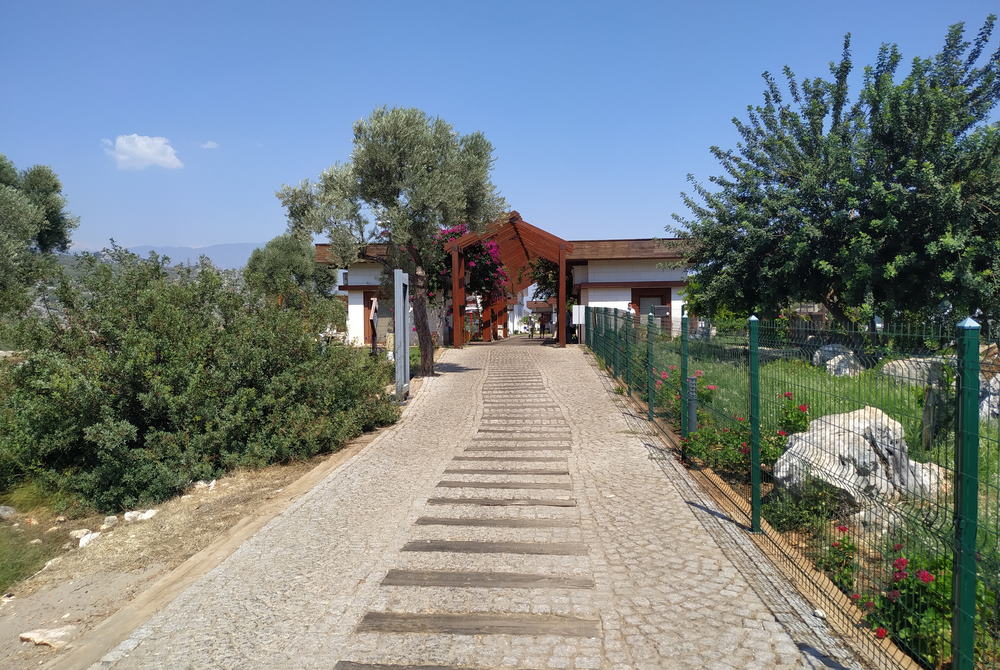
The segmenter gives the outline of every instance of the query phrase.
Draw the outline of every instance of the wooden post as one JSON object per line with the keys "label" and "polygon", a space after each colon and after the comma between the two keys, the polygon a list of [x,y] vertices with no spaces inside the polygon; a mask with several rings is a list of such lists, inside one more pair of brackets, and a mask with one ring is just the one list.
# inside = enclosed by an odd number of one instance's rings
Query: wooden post
{"label": "wooden post", "polygon": [[492,306],[488,306],[483,311],[483,315],[481,331],[481,336],[484,342],[488,342],[492,341]]}
{"label": "wooden post", "polygon": [[456,247],[452,251],[452,280],[453,320],[452,345],[456,348],[462,348],[465,340],[464,333],[464,309],[466,300],[464,282],[464,265],[460,250]]}
{"label": "wooden post", "polygon": [[559,253],[558,292],[558,347],[565,347],[567,342],[566,337],[567,328],[566,307],[567,296],[566,295],[566,250],[564,245],[560,245]]}
{"label": "wooden post", "polygon": [[509,314],[507,308],[505,307],[502,313],[502,320],[503,336],[506,340],[509,336]]}

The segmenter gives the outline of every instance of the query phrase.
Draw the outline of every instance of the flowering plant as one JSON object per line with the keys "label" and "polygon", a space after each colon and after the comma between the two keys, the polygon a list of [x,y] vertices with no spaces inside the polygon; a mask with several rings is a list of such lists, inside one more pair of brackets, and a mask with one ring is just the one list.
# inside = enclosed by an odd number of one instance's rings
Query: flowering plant
{"label": "flowering plant", "polygon": [[[485,303],[493,303],[506,296],[509,279],[507,272],[500,259],[499,247],[494,240],[472,244],[463,250],[466,264],[467,289],[469,293],[479,295]],[[444,249],[447,243],[468,233],[468,228],[464,223],[453,227],[439,230],[435,236],[440,245],[440,252],[428,272],[428,297],[442,296],[451,286],[452,262],[451,255]]]}
{"label": "flowering plant", "polygon": [[793,392],[788,391],[779,394],[779,398],[782,403],[782,411],[779,420],[780,430],[786,434],[803,432],[808,428],[809,418],[809,405],[804,403],[796,403]]}

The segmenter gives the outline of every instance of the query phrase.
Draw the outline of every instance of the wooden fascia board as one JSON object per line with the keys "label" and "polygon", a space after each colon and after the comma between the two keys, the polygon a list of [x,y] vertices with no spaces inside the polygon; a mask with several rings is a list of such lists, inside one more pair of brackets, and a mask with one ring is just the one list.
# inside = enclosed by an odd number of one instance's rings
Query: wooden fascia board
{"label": "wooden fascia board", "polygon": [[687,285],[687,281],[638,281],[636,282],[622,281],[616,282],[582,282],[574,285],[577,289],[602,288],[654,288],[683,287]]}

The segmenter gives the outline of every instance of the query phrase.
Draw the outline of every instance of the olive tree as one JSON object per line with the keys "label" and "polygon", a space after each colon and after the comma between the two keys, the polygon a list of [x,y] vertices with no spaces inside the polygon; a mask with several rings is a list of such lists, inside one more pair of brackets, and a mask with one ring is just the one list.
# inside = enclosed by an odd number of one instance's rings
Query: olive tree
{"label": "olive tree", "polygon": [[[296,235],[324,233],[329,237],[333,261],[344,268],[361,257],[382,264],[386,271],[399,267],[410,274],[413,317],[421,354],[420,375],[433,375],[433,346],[427,314],[428,272],[440,255],[439,231],[464,223],[473,231],[500,214],[505,204],[489,178],[494,159],[492,145],[480,131],[462,135],[441,118],[432,118],[418,109],[381,107],[354,125],[353,150],[349,161],[333,165],[321,175],[316,183],[305,181],[295,187],[285,186],[277,194],[287,211],[290,231]],[[386,257],[364,255],[370,243],[385,243],[388,250]]]}

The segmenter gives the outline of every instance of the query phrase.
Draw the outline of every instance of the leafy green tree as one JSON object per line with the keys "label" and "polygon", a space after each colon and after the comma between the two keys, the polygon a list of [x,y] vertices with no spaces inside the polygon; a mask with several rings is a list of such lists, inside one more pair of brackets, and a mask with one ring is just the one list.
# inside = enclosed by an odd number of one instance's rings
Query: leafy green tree
{"label": "leafy green tree", "polygon": [[368,244],[378,242],[388,244],[388,257],[368,257],[388,270],[399,267],[410,274],[413,315],[421,353],[420,375],[433,375],[433,345],[427,315],[428,272],[441,252],[437,232],[464,223],[474,230],[500,214],[504,205],[489,177],[494,158],[493,147],[481,132],[460,135],[445,120],[430,117],[416,108],[380,108],[355,125],[351,161],[330,167],[314,185],[306,181],[296,187],[284,187],[277,193],[287,210],[290,230],[297,235],[324,232],[330,237],[332,258],[343,268],[360,258]]}
{"label": "leafy green tree", "polygon": [[325,265],[316,263],[313,246],[308,240],[288,233],[272,239],[263,247],[253,251],[244,270],[244,278],[248,287],[285,308],[324,310],[330,311],[331,323],[340,328],[345,327],[346,311],[342,302],[331,296],[336,283],[336,271]]}
{"label": "leafy green tree", "polygon": [[690,178],[695,194],[682,194],[691,216],[674,216],[681,225],[675,232],[687,238],[694,275],[688,290],[693,309],[708,314],[724,307],[744,313],[752,311],[773,315],[792,302],[820,302],[841,322],[868,320],[879,314],[887,320],[923,319],[950,304],[959,314],[983,310],[991,318],[1000,316],[1000,127],[989,119],[1000,94],[1000,50],[983,59],[996,19],[990,15],[972,43],[965,40],[962,23],[949,28],[942,51],[931,58],[914,58],[908,76],[896,77],[902,57],[896,45],[883,44],[874,65],[865,68],[862,90],[852,103],[847,77],[853,68],[848,34],[840,61],[830,65],[831,77],[799,80],[785,67],[785,90],[766,72],[763,104],[749,107],[746,120],[733,119],[742,139],[734,150],[711,147],[724,172],[705,185]]}
{"label": "leafy green tree", "polygon": [[36,166],[19,172],[10,160],[0,153],[0,314],[20,312],[31,303],[31,289],[39,280],[47,267],[51,267],[50,252],[67,250],[69,243],[69,234],[77,224],[76,219],[67,213],[58,178],[51,169],[45,166]]}
{"label": "leafy green tree", "polygon": [[0,491],[25,478],[33,478],[102,510],[115,511],[176,495],[193,480],[215,477],[233,468],[288,461],[335,449],[363,430],[393,422],[398,412],[384,390],[391,377],[387,363],[350,347],[324,343],[317,336],[329,323],[323,310],[281,307],[234,282],[204,259],[199,266],[170,268],[162,257],[140,258],[117,247],[102,255],[82,255],[75,279],[64,275],[53,296],[60,319],[29,315],[19,323],[28,352],[22,365],[0,364]]}

